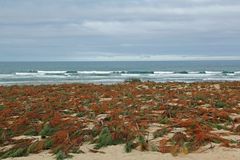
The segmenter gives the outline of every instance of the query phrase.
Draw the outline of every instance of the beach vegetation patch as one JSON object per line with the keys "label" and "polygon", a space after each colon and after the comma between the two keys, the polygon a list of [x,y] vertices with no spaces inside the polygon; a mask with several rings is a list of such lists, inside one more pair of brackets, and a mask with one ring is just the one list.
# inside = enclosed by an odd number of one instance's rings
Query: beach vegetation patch
{"label": "beach vegetation patch", "polygon": [[56,160],[63,160],[68,157],[67,156],[62,150],[59,150],[56,154]]}
{"label": "beach vegetation patch", "polygon": [[84,112],[80,112],[79,113],[78,112],[76,116],[78,117],[82,117],[86,115],[85,114]]}
{"label": "beach vegetation patch", "polygon": [[125,145],[124,150],[125,148],[125,152],[130,153],[134,147],[134,145],[132,141],[128,141]]}
{"label": "beach vegetation patch", "polygon": [[5,140],[4,129],[0,128],[0,143],[3,143]]}
{"label": "beach vegetation patch", "polygon": [[153,133],[154,138],[162,137],[168,133],[168,129],[166,128],[161,128],[163,129],[159,129],[154,132]]}
{"label": "beach vegetation patch", "polygon": [[12,129],[6,129],[0,128],[0,142],[2,142],[2,143],[8,139],[9,138],[14,136],[14,133]]}
{"label": "beach vegetation patch", "polygon": [[8,151],[3,154],[0,158],[1,159],[3,159],[11,157],[20,157],[27,156],[28,155],[27,151],[27,147],[21,147],[19,148],[15,148]]}
{"label": "beach vegetation patch", "polygon": [[186,135],[184,133],[180,132],[176,132],[171,139],[172,143],[174,143],[176,145],[183,146],[186,141],[187,143],[187,139],[188,140]]}
{"label": "beach vegetation patch", "polygon": [[53,145],[53,141],[50,139],[46,139],[46,141],[44,143],[44,149],[47,149],[45,150],[50,149]]}
{"label": "beach vegetation patch", "polygon": [[230,106],[224,102],[220,101],[218,101],[215,103],[215,107],[220,108],[228,108]]}
{"label": "beach vegetation patch", "polygon": [[223,130],[228,130],[228,128],[226,126],[219,124],[212,123],[211,125],[212,127],[217,129],[220,130],[225,129]]}
{"label": "beach vegetation patch", "polygon": [[[47,85],[31,86],[4,86],[0,88],[1,92],[0,104],[7,105],[0,107],[0,146],[7,149],[0,153],[0,159],[6,157],[24,156],[30,153],[38,153],[46,149],[58,159],[68,158],[70,153],[83,153],[79,148],[85,143],[90,143],[94,144],[96,149],[89,149],[90,152],[97,153],[101,153],[99,148],[111,145],[123,144],[125,152],[130,152],[134,149],[141,151],[155,151],[177,155],[181,153],[187,154],[196,151],[204,146],[214,143],[220,143],[221,146],[239,149],[239,142],[226,139],[225,135],[232,135],[236,136],[240,134],[239,118],[235,118],[239,116],[240,89],[240,82],[211,82],[189,83],[172,82],[168,83],[141,82],[137,83],[124,83],[108,85],[80,84]],[[218,90],[211,86],[220,83],[222,88]],[[217,130],[227,130],[227,133],[213,133]],[[158,130],[152,133],[152,126],[157,127]],[[16,99],[16,101],[10,101],[10,99]],[[174,135],[167,134],[171,132]],[[43,138],[35,137],[37,135]]]}
{"label": "beach vegetation patch", "polygon": [[51,136],[56,130],[56,129],[51,127],[49,124],[45,124],[43,128],[42,129],[39,134],[40,134],[42,138],[45,138],[47,136]]}
{"label": "beach vegetation patch", "polygon": [[95,149],[100,149],[98,148],[104,147],[109,145],[113,145],[114,144],[113,141],[112,136],[109,129],[107,128],[109,127],[104,127],[101,132],[98,138],[97,143],[95,146]]}
{"label": "beach vegetation patch", "polygon": [[0,105],[0,111],[1,111],[7,108],[6,106],[2,105]]}
{"label": "beach vegetation patch", "polygon": [[143,135],[139,135],[138,138],[139,147],[141,151],[147,151],[149,146],[148,147],[148,142]]}
{"label": "beach vegetation patch", "polygon": [[63,113],[65,114],[69,114],[67,115],[74,113],[72,111],[68,110],[64,110]]}
{"label": "beach vegetation patch", "polygon": [[24,132],[24,135],[31,136],[37,136],[38,134],[38,132],[33,128],[30,129]]}
{"label": "beach vegetation patch", "polygon": [[28,153],[37,153],[41,152],[44,148],[44,141],[37,141],[33,143],[28,147],[27,152]]}
{"label": "beach vegetation patch", "polygon": [[165,117],[160,116],[159,119],[159,123],[162,124],[166,124],[170,122],[168,121],[170,121],[168,117],[165,116]]}
{"label": "beach vegetation patch", "polygon": [[197,95],[193,97],[193,100],[196,101],[204,101],[208,99],[205,95]]}

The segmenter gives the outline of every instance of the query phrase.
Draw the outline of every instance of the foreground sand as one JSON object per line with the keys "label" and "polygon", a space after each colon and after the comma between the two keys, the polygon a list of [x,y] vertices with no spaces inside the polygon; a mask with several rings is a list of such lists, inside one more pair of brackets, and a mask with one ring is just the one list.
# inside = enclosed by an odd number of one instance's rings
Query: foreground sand
{"label": "foreground sand", "polygon": [[[142,152],[135,150],[130,153],[125,153],[123,149],[124,145],[119,145],[115,146],[109,146],[105,148],[104,148],[100,150],[105,152],[105,154],[99,153],[93,153],[89,152],[82,154],[74,154],[74,156],[70,159],[73,160],[125,160],[239,160],[240,155],[240,151],[237,149],[232,149],[221,147],[217,147],[213,149],[209,150],[199,153],[193,153],[186,155],[179,155],[175,157],[168,153],[169,154],[164,154],[157,152]],[[44,153],[30,155],[27,157],[11,158],[5,159],[8,160],[12,159],[17,160],[55,160],[55,157],[47,152],[42,152]]]}
{"label": "foreground sand", "polygon": [[[65,158],[69,155],[74,155],[72,159],[104,159],[108,160],[113,159],[139,160],[144,159],[164,159],[168,160],[175,159],[208,159],[219,160],[223,159],[234,160],[239,160],[240,154],[240,82],[231,82],[183,83],[132,82],[128,83],[109,85],[77,84],[49,85],[31,86],[0,86],[0,158],[19,157],[15,159],[24,159],[28,160],[37,159],[54,159],[57,155],[59,160]],[[128,153],[125,152],[126,147],[128,151],[132,151]],[[94,147],[100,150],[92,150]],[[85,145],[92,142],[92,145]]]}

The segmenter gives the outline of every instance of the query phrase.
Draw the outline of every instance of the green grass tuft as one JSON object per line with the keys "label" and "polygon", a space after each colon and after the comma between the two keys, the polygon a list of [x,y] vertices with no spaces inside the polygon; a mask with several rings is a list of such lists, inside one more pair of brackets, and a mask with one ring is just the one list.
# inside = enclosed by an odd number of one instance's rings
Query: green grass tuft
{"label": "green grass tuft", "polygon": [[130,153],[132,150],[134,146],[132,141],[130,141],[126,143],[125,146],[125,152]]}
{"label": "green grass tuft", "polygon": [[31,136],[37,136],[38,134],[38,132],[34,129],[30,129],[26,131],[25,130],[24,135]]}
{"label": "green grass tuft", "polygon": [[0,111],[6,109],[6,106],[2,105],[0,105]]}
{"label": "green grass tuft", "polygon": [[18,157],[27,156],[27,149],[25,148],[20,148],[16,149],[16,151],[10,156],[13,157]]}
{"label": "green grass tuft", "polygon": [[35,149],[37,145],[37,142],[33,143],[28,147],[27,152],[28,154],[36,152],[35,151]]}
{"label": "green grass tuft", "polygon": [[46,149],[46,150],[51,148],[53,144],[53,141],[51,139],[47,139],[44,144],[44,149]]}
{"label": "green grass tuft", "polygon": [[78,117],[82,117],[86,114],[83,112],[79,112],[79,114],[78,112],[76,116]]}
{"label": "green grass tuft", "polygon": [[108,128],[106,127],[104,128],[103,128],[100,134],[96,145],[95,144],[95,149],[100,149],[98,148],[104,147],[109,145],[113,145],[112,135],[111,134]]}
{"label": "green grass tuft", "polygon": [[166,124],[170,122],[168,121],[170,121],[168,117],[163,117],[165,118],[160,117],[159,123],[162,124]]}
{"label": "green grass tuft", "polygon": [[229,107],[228,104],[225,103],[221,101],[217,101],[215,104],[215,107],[220,108],[228,108]]}
{"label": "green grass tuft", "polygon": [[3,133],[4,130],[1,128],[0,129],[0,143],[3,143],[5,139],[5,137]]}
{"label": "green grass tuft", "polygon": [[17,149],[12,149],[4,153],[0,158],[1,159],[3,159],[11,157],[20,157],[27,156],[28,155],[27,148],[19,148]]}
{"label": "green grass tuft", "polygon": [[210,126],[219,130],[224,129],[224,130],[228,130],[229,129],[225,126],[220,124],[210,123],[209,124]]}
{"label": "green grass tuft", "polygon": [[144,136],[140,136],[139,135],[138,140],[140,144],[145,144],[146,142]]}
{"label": "green grass tuft", "polygon": [[50,136],[56,131],[56,130],[49,125],[50,124],[46,124],[46,126],[45,124],[42,130],[41,130],[39,134],[43,137]]}
{"label": "green grass tuft", "polygon": [[207,99],[207,97],[202,95],[195,95],[197,96],[193,97],[193,100],[198,101],[202,100],[203,101]]}
{"label": "green grass tuft", "polygon": [[0,129],[0,144],[4,142],[7,138],[12,137],[14,134],[14,132],[10,129],[5,130],[1,128]]}
{"label": "green grass tuft", "polygon": [[168,131],[167,128],[163,128],[163,129],[158,130],[153,133],[154,138],[161,137],[163,137],[166,133],[167,135]]}
{"label": "green grass tuft", "polygon": [[63,160],[68,157],[66,155],[63,151],[59,150],[56,154],[56,160]]}

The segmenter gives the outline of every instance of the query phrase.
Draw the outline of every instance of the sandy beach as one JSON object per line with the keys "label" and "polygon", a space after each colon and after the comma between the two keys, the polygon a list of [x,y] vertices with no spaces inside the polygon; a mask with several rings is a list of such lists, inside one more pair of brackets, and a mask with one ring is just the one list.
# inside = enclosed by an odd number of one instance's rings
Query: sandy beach
{"label": "sandy beach", "polygon": [[106,159],[133,160],[154,159],[179,160],[184,159],[239,160],[240,151],[240,82],[216,82],[194,83],[170,83],[138,82],[132,82],[109,85],[79,84],[46,85],[28,86],[0,86],[0,104],[1,108],[0,117],[0,157],[3,159],[19,159],[23,160],[44,159],[48,160],[53,159],[91,159],[95,160]]}
{"label": "sandy beach", "polygon": [[[125,153],[123,149],[124,147],[123,145],[119,145],[117,146],[111,146],[101,149],[101,150],[105,152],[105,154],[88,152],[83,154],[74,154],[74,156],[70,159],[75,160],[103,160],[101,159],[110,160],[114,159],[119,160],[147,160],[145,159],[157,160],[161,159],[168,160],[203,160],[201,159],[210,160],[238,160],[240,152],[239,149],[230,149],[221,147],[210,150],[200,153],[193,153],[186,155],[180,155],[176,157],[175,157],[168,153],[169,154],[164,154],[157,152],[144,152],[136,151],[136,150],[130,153]],[[46,152],[42,152],[44,153],[30,155],[27,157],[11,158],[5,159],[8,160],[12,159],[17,160],[34,160],[38,159],[51,160],[55,160],[55,158],[53,155]]]}

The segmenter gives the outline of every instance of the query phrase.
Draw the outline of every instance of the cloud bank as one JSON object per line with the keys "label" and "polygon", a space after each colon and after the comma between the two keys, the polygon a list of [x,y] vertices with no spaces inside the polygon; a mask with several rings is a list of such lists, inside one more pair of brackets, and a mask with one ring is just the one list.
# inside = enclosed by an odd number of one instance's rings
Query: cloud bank
{"label": "cloud bank", "polygon": [[4,61],[27,60],[33,61],[39,60],[115,60],[205,60],[240,59],[240,1],[232,0],[143,0],[124,0],[120,1],[110,0],[23,0],[0,0],[0,60]]}

